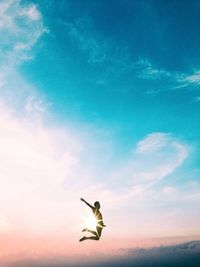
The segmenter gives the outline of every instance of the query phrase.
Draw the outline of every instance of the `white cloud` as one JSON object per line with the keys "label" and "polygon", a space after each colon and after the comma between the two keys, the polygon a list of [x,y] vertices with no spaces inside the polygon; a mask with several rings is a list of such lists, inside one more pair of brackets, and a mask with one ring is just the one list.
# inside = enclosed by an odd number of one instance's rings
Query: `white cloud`
{"label": "white cloud", "polygon": [[0,104],[3,104],[11,109],[13,113],[17,113],[19,115],[24,113],[29,114],[29,118],[38,116],[38,119],[40,119],[40,113],[46,113],[50,105],[51,104],[46,101],[44,95],[43,97],[39,94],[34,86],[30,84],[16,71],[14,67],[4,68],[0,74],[0,83],[1,87],[0,94]]}
{"label": "white cloud", "polygon": [[138,77],[142,79],[153,80],[155,80],[168,77],[167,78],[171,77],[171,73],[163,69],[159,69],[154,67],[151,62],[147,59],[140,58],[136,63],[135,66],[137,70],[138,68]]}
{"label": "white cloud", "polygon": [[[189,86],[199,86],[200,84],[200,71],[198,70],[194,70],[193,73],[189,74],[172,71],[168,71],[164,69],[159,69],[155,67],[152,63],[152,62],[145,58],[139,58],[139,59],[135,64],[135,68],[137,72],[137,77],[141,79],[148,80],[161,80],[161,79],[165,81],[165,84],[162,85],[162,91],[165,90],[179,89],[186,88]],[[156,89],[151,89],[146,92],[151,95],[159,93],[161,90],[158,88],[154,88]]]}
{"label": "white cloud", "polygon": [[184,77],[183,76],[182,82],[185,82],[187,84],[200,85],[200,71],[198,70],[199,71],[194,71],[194,73],[190,75],[188,75]]}
{"label": "white cloud", "polygon": [[186,158],[188,157],[189,153],[188,147],[175,138],[171,134],[158,132],[156,133],[152,133],[148,135],[142,140],[138,142],[134,150],[132,155],[127,162],[122,166],[117,168],[117,170],[110,176],[111,180],[115,185],[116,195],[119,197],[111,196],[112,202],[123,202],[131,198],[136,197],[142,197],[149,192],[160,182],[168,176],[175,172],[177,168],[181,166]]}
{"label": "white cloud", "polygon": [[33,4],[27,7],[27,8],[22,10],[21,12],[21,16],[26,16],[32,20],[37,21],[39,21],[41,18],[41,14],[38,10],[36,6],[36,5]]}
{"label": "white cloud", "polygon": [[41,99],[37,99],[36,96],[29,96],[29,98],[28,96],[25,104],[25,108],[24,108],[26,113],[31,114],[35,114],[36,112],[41,113],[47,112],[46,111],[45,105]]}
{"label": "white cloud", "polygon": [[[36,120],[25,118],[18,118],[3,106],[0,110],[0,171],[1,175],[0,184],[0,201],[4,214],[6,214],[12,229],[32,229],[32,231],[47,231],[52,228],[55,224],[66,220],[67,213],[59,214],[67,200],[72,200],[69,196],[69,188],[79,182],[76,180],[72,182],[71,178],[74,174],[79,163],[81,152],[80,140],[75,135],[64,133],[58,129],[48,128]],[[65,197],[60,203],[60,208],[58,203],[61,196]],[[51,218],[52,213],[55,213],[55,219]],[[48,220],[48,227],[45,221]]]}
{"label": "white cloud", "polygon": [[30,59],[32,57],[32,53],[30,51],[36,43],[40,37],[46,30],[43,24],[42,17],[39,11],[35,5],[31,4],[24,4],[19,0],[2,0],[0,3],[0,14],[1,18],[0,25],[0,33],[1,37],[0,44],[0,55],[1,59],[0,63],[0,67],[5,66],[11,66],[22,61]]}
{"label": "white cloud", "polygon": [[149,134],[144,140],[140,141],[137,145],[136,152],[141,153],[151,153],[156,151],[165,146],[169,140],[169,134],[163,133],[151,133],[153,134]]}
{"label": "white cloud", "polygon": [[198,70],[194,70],[193,73],[188,74],[184,73],[180,73],[175,76],[175,80],[177,84],[174,88],[177,89],[185,88],[189,87],[193,87],[195,88],[199,86],[200,84],[200,71]]}
{"label": "white cloud", "polygon": [[136,155],[139,154],[139,156],[135,163],[133,162],[133,176],[136,181],[140,181],[148,186],[148,183],[153,184],[159,181],[176,170],[176,168],[180,166],[188,156],[189,151],[187,147],[179,141],[169,134],[163,133],[153,133],[146,136],[143,140],[139,142],[136,148]]}

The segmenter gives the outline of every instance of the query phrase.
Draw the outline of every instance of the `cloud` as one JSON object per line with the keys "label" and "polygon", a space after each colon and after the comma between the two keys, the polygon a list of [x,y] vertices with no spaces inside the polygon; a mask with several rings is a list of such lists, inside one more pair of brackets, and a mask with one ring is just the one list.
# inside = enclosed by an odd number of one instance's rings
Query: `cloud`
{"label": "cloud", "polygon": [[192,74],[185,74],[179,75],[178,82],[181,84],[176,87],[178,88],[182,88],[190,86],[195,86],[195,87],[200,85],[200,72],[199,70],[195,70]]}
{"label": "cloud", "polygon": [[102,63],[106,58],[106,52],[107,42],[103,41],[101,37],[94,34],[92,27],[92,24],[89,18],[82,18],[78,19],[73,23],[67,23],[65,22],[64,24],[66,28],[68,36],[72,43],[80,50],[86,54],[88,58],[88,62],[93,64],[98,63]]}
{"label": "cloud", "polygon": [[150,60],[146,58],[139,58],[139,59],[135,64],[135,69],[137,73],[137,77],[140,79],[149,80],[165,80],[170,87],[169,89],[171,90],[171,87],[179,88],[183,88],[190,85],[199,85],[200,83],[200,71],[196,71],[192,74],[188,74],[177,72],[173,72],[160,68],[161,69],[156,68]]}
{"label": "cloud", "polygon": [[145,154],[148,153],[156,152],[158,150],[166,146],[168,141],[169,141],[169,134],[163,133],[151,133],[153,134],[149,134],[144,140],[140,141],[137,145],[136,152]]}
{"label": "cloud", "polygon": [[158,80],[164,78],[171,78],[171,73],[163,69],[159,69],[154,67],[153,64],[147,59],[141,58],[136,62],[135,67],[138,73],[138,78],[146,80]]}
{"label": "cloud", "polygon": [[[27,118],[18,118],[12,114],[3,107],[0,111],[0,120],[1,124],[0,143],[1,147],[0,156],[1,162],[0,166],[1,180],[0,179],[1,189],[0,198],[4,211],[10,219],[11,228],[16,228],[21,227],[25,229],[27,226],[40,231],[48,230],[44,221],[44,228],[41,224],[42,214],[46,204],[48,209],[50,203],[53,199],[56,192],[64,193],[68,189],[64,189],[63,183],[66,182],[66,187],[70,186],[70,175],[77,166],[79,159],[79,149],[78,140],[70,135],[64,134],[57,129],[46,128],[40,121]],[[45,217],[51,216],[52,211],[59,212],[60,208],[53,207],[53,203],[50,211],[46,211]],[[48,223],[50,229],[52,224]]]}
{"label": "cloud", "polygon": [[[108,175],[109,179],[106,183],[98,185],[90,191],[87,191],[87,195],[91,195],[94,190],[103,199],[107,208],[113,208],[117,205],[119,207],[124,207],[129,202],[134,199],[134,203],[140,203],[144,208],[147,203],[152,204],[155,197],[153,196],[159,195],[160,190],[157,189],[158,184],[162,184],[163,180],[167,181],[174,172],[182,165],[189,155],[189,150],[187,146],[168,133],[163,133],[159,132],[157,133],[152,133],[148,135],[142,140],[138,142],[132,151],[132,154],[127,161],[120,165]],[[191,187],[191,193],[195,191]],[[159,202],[163,204],[163,201]]]}
{"label": "cloud", "polygon": [[186,82],[198,85],[200,85],[200,71],[195,71],[193,74],[186,77],[185,76],[185,80]]}
{"label": "cloud", "polygon": [[41,14],[38,10],[36,6],[36,5],[33,4],[21,10],[21,15],[23,16],[27,16],[30,20],[37,21],[41,20]]}
{"label": "cloud", "polygon": [[36,4],[23,2],[20,0],[10,0],[6,1],[2,0],[0,3],[0,14],[1,18],[0,25],[0,33],[1,37],[0,44],[0,90],[0,103],[6,107],[13,110],[13,112],[19,114],[24,112],[24,109],[30,113],[36,115],[36,110],[40,113],[44,111],[49,104],[46,105],[35,87],[27,82],[25,78],[20,75],[18,71],[18,65],[26,60],[31,60],[34,55],[34,47],[42,35],[47,31],[43,23],[43,18]]}
{"label": "cloud", "polygon": [[[96,182],[95,186],[92,186],[86,190],[85,194],[92,197],[94,190],[107,204],[113,205],[125,202],[130,199],[137,196],[144,196],[144,193],[148,194],[148,191],[155,186],[165,178],[175,172],[178,167],[182,165],[184,161],[189,155],[189,151],[186,145],[181,142],[168,133],[155,132],[147,135],[144,139],[138,142],[133,150],[131,155],[128,160],[119,166],[109,174],[109,180],[105,183],[100,183]],[[113,191],[113,182],[115,186]]]}
{"label": "cloud", "polygon": [[13,114],[21,115],[25,115],[25,116],[29,114],[29,118],[34,117],[40,119],[42,112],[48,114],[48,110],[51,104],[45,97],[45,96],[40,94],[35,86],[27,82],[25,78],[17,71],[17,67],[12,67],[4,68],[0,74],[0,79],[3,78],[0,82],[1,89],[0,92],[0,105],[4,106],[6,110],[12,110]]}
{"label": "cloud", "polygon": [[[139,60],[135,63],[133,68],[132,69],[135,73],[136,77],[139,79],[151,81],[153,85],[153,90],[151,84],[150,89],[146,89],[146,94],[151,95],[156,95],[164,91],[168,91],[180,89],[185,90],[191,89],[194,90],[199,87],[200,83],[200,71],[198,70],[193,71],[193,73],[186,73],[174,71],[169,71],[163,68],[157,69],[148,58],[139,58]],[[193,96],[193,102],[199,103],[199,96],[197,95],[198,96]],[[159,83],[162,82],[162,84]]]}
{"label": "cloud", "polygon": [[24,4],[19,0],[2,0],[0,4],[0,14],[1,18],[0,27],[0,33],[1,37],[0,46],[0,59],[1,57],[0,66],[1,68],[10,66],[32,58],[32,54],[31,50],[38,40],[46,30],[43,24],[42,16],[35,4]]}
{"label": "cloud", "polygon": [[187,147],[171,135],[167,133],[162,133],[158,132],[156,133],[152,133],[148,135],[136,145],[136,148],[133,152],[133,158],[130,163],[128,167],[128,171],[134,182],[137,186],[144,184],[145,187],[149,187],[151,185],[158,182],[162,179],[176,170],[176,168],[180,166],[188,156],[188,151]]}
{"label": "cloud", "polygon": [[[134,261],[134,266],[170,266],[168,265],[175,266],[197,266],[200,262],[199,251],[200,253],[200,242],[198,241],[193,241],[185,243],[171,246],[156,247],[151,249],[134,249],[129,251],[129,257],[124,257],[125,263],[126,261],[127,266],[131,266],[131,265]],[[121,263],[124,261],[122,259]],[[115,266],[120,266],[120,264],[118,265]]]}
{"label": "cloud", "polygon": [[126,266],[146,267],[152,266],[159,267],[163,266],[186,267],[197,267],[200,263],[200,241],[193,241],[184,243],[171,246],[167,246],[155,247],[146,249],[144,248],[128,249],[121,251],[116,251],[114,256],[97,255],[93,255],[89,258],[85,256],[82,256],[82,261],[80,262],[81,255],[77,257],[77,259],[71,261],[67,259],[59,259],[53,258],[45,260],[26,260],[18,262],[5,265],[5,267],[21,267],[25,266],[38,267],[44,266],[51,267],[78,266],[82,267],[89,266],[102,267],[106,266],[110,267],[115,266],[115,267]]}

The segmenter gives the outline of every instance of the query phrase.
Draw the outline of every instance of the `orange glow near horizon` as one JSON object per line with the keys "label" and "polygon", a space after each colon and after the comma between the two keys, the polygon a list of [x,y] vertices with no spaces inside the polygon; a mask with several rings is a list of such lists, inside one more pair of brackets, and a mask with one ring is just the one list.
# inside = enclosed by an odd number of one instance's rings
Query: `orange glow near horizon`
{"label": "orange glow near horizon", "polygon": [[17,234],[4,234],[0,236],[0,260],[11,259],[35,258],[56,257],[69,257],[74,260],[82,255],[91,255],[102,253],[106,256],[118,255],[121,253],[125,253],[126,249],[135,248],[145,248],[163,245],[170,245],[188,241],[194,239],[194,236],[188,237],[166,238],[143,238],[145,237],[128,238],[108,237],[105,233],[99,241],[92,241],[90,240],[79,243],[78,236],[74,236],[73,240],[70,236],[70,240],[65,236],[60,236],[56,238],[55,236],[28,236]]}

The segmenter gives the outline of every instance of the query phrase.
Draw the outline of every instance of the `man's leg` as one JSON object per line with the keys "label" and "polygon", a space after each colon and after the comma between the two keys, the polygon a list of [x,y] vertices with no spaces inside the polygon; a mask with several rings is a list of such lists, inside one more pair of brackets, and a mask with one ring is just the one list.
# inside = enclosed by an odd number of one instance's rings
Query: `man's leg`
{"label": "man's leg", "polygon": [[81,242],[88,239],[93,240],[99,240],[100,237],[99,236],[97,232],[95,231],[94,231],[87,229],[82,229],[93,234],[94,236],[87,237],[85,236],[80,239],[79,242]]}
{"label": "man's leg", "polygon": [[98,234],[97,233],[96,231],[87,229],[88,228],[86,228],[81,231],[83,232],[89,232],[93,234],[94,235]]}
{"label": "man's leg", "polygon": [[85,236],[80,239],[79,242],[81,242],[88,239],[93,240],[99,240],[99,238],[96,234],[96,236],[92,236],[88,237]]}
{"label": "man's leg", "polygon": [[99,240],[101,235],[102,229],[101,227],[97,227],[97,231],[93,231],[86,228],[82,230],[84,231],[82,232],[86,231],[91,233],[95,236],[85,237],[87,236],[82,237],[79,241],[81,242],[88,239],[93,240]]}

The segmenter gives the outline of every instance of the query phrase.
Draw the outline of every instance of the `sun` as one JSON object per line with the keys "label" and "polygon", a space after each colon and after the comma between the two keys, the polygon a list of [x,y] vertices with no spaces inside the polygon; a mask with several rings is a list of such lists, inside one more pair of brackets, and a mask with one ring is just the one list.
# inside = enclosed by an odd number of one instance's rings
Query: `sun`
{"label": "sun", "polygon": [[83,227],[88,229],[96,231],[94,230],[96,230],[97,222],[94,216],[90,215],[87,215],[89,216],[83,218],[84,220]]}

